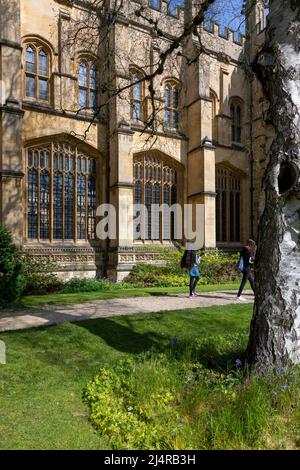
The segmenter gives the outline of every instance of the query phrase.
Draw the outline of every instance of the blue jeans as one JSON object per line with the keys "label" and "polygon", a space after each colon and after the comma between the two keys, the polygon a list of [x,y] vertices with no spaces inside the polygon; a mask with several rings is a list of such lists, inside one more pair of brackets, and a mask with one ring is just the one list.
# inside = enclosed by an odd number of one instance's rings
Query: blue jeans
{"label": "blue jeans", "polygon": [[199,281],[199,277],[197,276],[190,276],[190,296],[192,296],[192,295],[195,291],[198,281]]}
{"label": "blue jeans", "polygon": [[238,293],[238,297],[240,297],[245,286],[248,280],[253,291],[254,293],[254,281],[252,276],[251,269],[252,268],[248,267],[243,270],[243,276],[242,280]]}

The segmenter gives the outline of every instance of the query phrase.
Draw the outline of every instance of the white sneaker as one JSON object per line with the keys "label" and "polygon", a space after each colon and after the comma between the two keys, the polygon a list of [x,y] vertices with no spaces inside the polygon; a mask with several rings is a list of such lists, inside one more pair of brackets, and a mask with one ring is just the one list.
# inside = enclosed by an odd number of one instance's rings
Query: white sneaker
{"label": "white sneaker", "polygon": [[244,302],[246,299],[240,296],[239,298],[237,295],[236,300],[236,302]]}

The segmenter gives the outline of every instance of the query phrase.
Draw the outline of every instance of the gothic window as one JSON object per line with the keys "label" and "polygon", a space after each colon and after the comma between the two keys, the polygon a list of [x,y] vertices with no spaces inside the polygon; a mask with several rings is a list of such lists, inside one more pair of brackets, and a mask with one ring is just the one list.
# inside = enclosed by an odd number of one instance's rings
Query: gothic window
{"label": "gothic window", "polygon": [[136,121],[144,121],[144,82],[140,80],[142,80],[143,76],[140,72],[135,71],[131,73],[131,81],[132,85],[131,92],[131,118]]}
{"label": "gothic window", "polygon": [[55,143],[27,149],[27,233],[28,239],[41,241],[64,240],[86,240],[95,238],[96,188],[96,161],[83,153],[76,147],[66,143]]}
{"label": "gothic window", "polygon": [[178,85],[173,82],[167,82],[164,89],[165,109],[165,127],[169,129],[178,129],[178,114],[179,94],[179,90]]}
{"label": "gothic window", "polygon": [[95,110],[98,105],[98,84],[97,86],[98,73],[96,65],[92,62],[87,60],[82,59],[79,64],[79,100],[80,108],[85,110],[88,109]]}
{"label": "gothic window", "polygon": [[50,65],[50,55],[45,47],[36,42],[33,42],[25,46],[25,95],[27,98],[31,98],[42,101],[49,101],[49,97]]}
{"label": "gothic window", "polygon": [[217,194],[216,199],[216,236],[217,242],[240,242],[241,238],[241,178],[231,170],[225,167],[220,166],[220,167],[216,169],[216,190]]}
{"label": "gothic window", "polygon": [[[158,240],[162,241],[174,239],[175,229],[175,218],[174,213],[170,211],[170,207],[177,202],[177,190],[178,170],[173,167],[165,161],[152,155],[146,155],[141,157],[136,158],[134,164],[134,201],[138,210],[136,214],[135,225],[135,239],[144,241],[149,240],[153,241]],[[142,209],[143,204],[145,208],[145,214]],[[164,203],[162,211],[160,209]]]}
{"label": "gothic window", "polygon": [[235,143],[242,143],[242,105],[238,102],[233,102],[230,107],[231,118],[232,122],[232,142]]}

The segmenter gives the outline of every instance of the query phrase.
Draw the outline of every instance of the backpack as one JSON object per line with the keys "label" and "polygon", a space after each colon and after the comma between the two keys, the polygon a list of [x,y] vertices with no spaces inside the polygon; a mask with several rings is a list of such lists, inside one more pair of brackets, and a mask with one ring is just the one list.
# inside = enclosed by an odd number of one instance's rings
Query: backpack
{"label": "backpack", "polygon": [[185,251],[182,257],[180,266],[181,266],[182,269],[185,269],[189,267],[187,264],[188,260],[187,259],[187,251]]}
{"label": "backpack", "polygon": [[242,273],[244,269],[244,263],[242,255],[237,263],[236,262],[235,268],[238,273]]}
{"label": "backpack", "polygon": [[195,256],[196,258],[195,252],[188,250],[186,250],[183,255],[182,259],[181,260],[181,268],[184,269],[189,269],[194,265],[195,261]]}

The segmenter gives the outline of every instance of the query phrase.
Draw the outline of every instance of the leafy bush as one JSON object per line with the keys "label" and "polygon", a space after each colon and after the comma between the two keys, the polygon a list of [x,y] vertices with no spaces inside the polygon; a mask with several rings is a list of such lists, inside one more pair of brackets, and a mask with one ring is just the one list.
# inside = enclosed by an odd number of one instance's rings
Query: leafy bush
{"label": "leafy bush", "polygon": [[2,273],[0,279],[0,306],[2,307],[18,299],[22,294],[26,285],[26,280],[23,271],[23,267],[19,250],[17,248],[14,244],[10,232],[2,226],[0,226],[0,273]]}
{"label": "leafy bush", "polygon": [[61,292],[71,294],[69,293],[84,292],[101,292],[109,290],[128,289],[132,289],[136,287],[141,287],[141,285],[137,283],[133,284],[132,283],[120,282],[116,283],[112,282],[105,278],[101,279],[84,279],[74,278],[69,281],[65,283],[61,291]]}
{"label": "leafy bush", "polygon": [[89,292],[105,291],[110,290],[127,289],[131,289],[135,287],[141,287],[136,282],[135,284],[122,282],[120,283],[113,283],[109,281],[109,280],[105,278],[101,279],[87,279],[73,278],[64,284],[63,288],[62,288],[61,292],[66,293]]}
{"label": "leafy bush", "polygon": [[104,291],[110,288],[111,283],[106,279],[97,280],[95,279],[84,279],[74,278],[65,283],[65,284],[61,291],[64,293],[89,292]]}
{"label": "leafy bush", "polygon": [[22,253],[22,259],[27,282],[25,294],[30,295],[41,295],[58,292],[63,287],[63,281],[56,276],[54,272],[57,267],[56,263],[50,260],[46,257],[34,257],[26,253]]}
{"label": "leafy bush", "polygon": [[[179,287],[188,285],[188,271],[180,268],[180,262],[184,251],[181,247],[178,249],[172,249],[154,248],[159,254],[159,258],[163,260],[165,264],[161,266],[157,265],[143,264],[136,265],[126,279],[127,282],[142,284],[145,287]],[[238,254],[229,254],[216,250],[201,252],[201,263],[199,267],[200,271],[200,284],[215,284],[232,282],[240,278],[235,270],[235,264],[238,258]]]}
{"label": "leafy bush", "polygon": [[50,258],[46,256],[33,256],[29,253],[23,252],[22,255],[22,260],[24,267],[24,271],[27,273],[52,273],[56,271],[58,267],[57,263]]}
{"label": "leafy bush", "polygon": [[52,293],[59,292],[63,286],[63,281],[58,278],[55,274],[51,273],[46,273],[32,272],[26,274],[27,284],[25,293],[28,295],[42,295]]}

